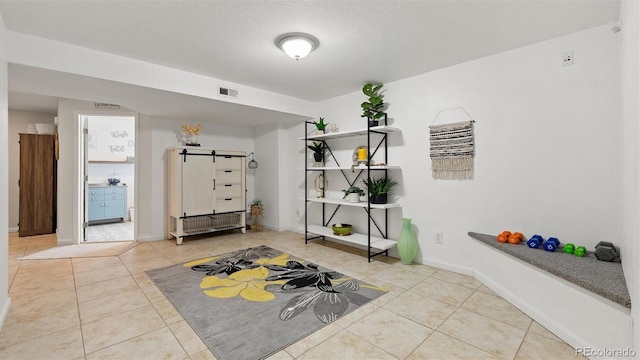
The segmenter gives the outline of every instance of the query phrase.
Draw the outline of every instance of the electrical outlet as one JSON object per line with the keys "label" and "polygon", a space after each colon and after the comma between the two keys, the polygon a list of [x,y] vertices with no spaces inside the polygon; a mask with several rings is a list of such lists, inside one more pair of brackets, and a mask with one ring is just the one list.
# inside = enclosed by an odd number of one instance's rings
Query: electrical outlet
{"label": "electrical outlet", "polygon": [[574,62],[573,51],[566,51],[562,53],[562,62],[563,66],[566,66],[573,65]]}
{"label": "electrical outlet", "polygon": [[443,233],[441,232],[436,232],[434,242],[437,244],[443,244]]}

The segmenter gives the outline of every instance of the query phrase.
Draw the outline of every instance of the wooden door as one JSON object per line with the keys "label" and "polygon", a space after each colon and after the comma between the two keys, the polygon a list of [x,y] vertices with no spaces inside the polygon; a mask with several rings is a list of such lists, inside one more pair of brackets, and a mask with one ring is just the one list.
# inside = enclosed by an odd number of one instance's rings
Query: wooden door
{"label": "wooden door", "polygon": [[55,140],[53,135],[20,134],[20,154],[19,207],[19,236],[27,236],[45,234],[56,232],[56,179]]}
{"label": "wooden door", "polygon": [[215,177],[215,156],[204,154],[185,155],[185,159],[182,163],[182,212],[188,216],[207,214],[213,213],[216,207],[215,186],[214,175]]}

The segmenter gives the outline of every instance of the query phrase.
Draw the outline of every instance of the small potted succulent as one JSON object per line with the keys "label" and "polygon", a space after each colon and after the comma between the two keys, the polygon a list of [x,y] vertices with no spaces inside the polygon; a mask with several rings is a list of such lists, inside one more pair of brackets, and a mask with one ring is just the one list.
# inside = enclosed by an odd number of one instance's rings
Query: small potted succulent
{"label": "small potted succulent", "polygon": [[318,122],[314,121],[313,123],[316,127],[316,134],[324,134],[325,132],[326,126],[329,124],[324,122],[324,118],[322,117],[320,117]]}
{"label": "small potted succulent", "polygon": [[360,196],[364,196],[365,194],[364,190],[356,186],[351,185],[348,189],[343,189],[342,191],[344,192],[348,202],[350,202],[355,203],[360,202]]}
{"label": "small potted succulent", "polygon": [[307,147],[311,150],[313,151],[314,161],[315,159],[315,165],[313,166],[323,166],[324,161],[324,157],[325,151],[327,147],[325,143],[323,142],[313,142],[312,145],[308,145]]}
{"label": "small potted succulent", "polygon": [[369,127],[378,126],[379,120],[387,114],[383,111],[385,106],[383,99],[383,95],[379,93],[384,84],[375,85],[368,83],[364,85],[362,90],[364,94],[368,97],[368,101],[363,102],[361,105],[363,112],[361,116],[368,119],[369,123]]}
{"label": "small potted succulent", "polygon": [[390,177],[374,177],[376,178],[362,179],[368,190],[371,203],[376,204],[386,204],[388,199],[388,195],[392,187],[398,184],[397,182]]}

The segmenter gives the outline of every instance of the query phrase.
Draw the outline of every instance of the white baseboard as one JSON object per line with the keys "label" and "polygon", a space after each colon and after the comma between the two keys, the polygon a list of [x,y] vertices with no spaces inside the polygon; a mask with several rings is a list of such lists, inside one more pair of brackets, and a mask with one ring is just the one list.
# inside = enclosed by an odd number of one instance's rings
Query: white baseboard
{"label": "white baseboard", "polygon": [[12,228],[8,228],[8,232],[10,233],[14,233],[19,231],[19,227],[10,227]]}
{"label": "white baseboard", "polygon": [[9,312],[11,305],[11,298],[7,297],[7,298],[4,304],[0,313],[0,330],[2,330],[4,324]]}
{"label": "white baseboard", "polygon": [[469,276],[474,276],[474,272],[473,268],[461,266],[459,265],[432,259],[422,259],[420,263],[426,265],[453,272],[458,273]]}
{"label": "white baseboard", "polygon": [[137,237],[137,241],[142,242],[157,241],[165,240],[169,239],[163,235],[138,235]]}

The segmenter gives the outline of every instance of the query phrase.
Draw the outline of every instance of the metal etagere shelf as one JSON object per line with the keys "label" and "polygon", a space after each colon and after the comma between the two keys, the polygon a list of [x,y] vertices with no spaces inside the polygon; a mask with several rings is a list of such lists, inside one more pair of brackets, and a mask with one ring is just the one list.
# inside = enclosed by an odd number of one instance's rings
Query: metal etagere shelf
{"label": "metal etagere shelf", "polygon": [[[401,131],[398,128],[387,126],[387,118],[385,114],[382,126],[372,126],[368,125],[366,129],[310,135],[310,126],[315,129],[313,122],[306,121],[305,126],[305,136],[300,139],[305,141],[305,244],[312,240],[330,238],[336,239],[344,242],[366,247],[369,263],[373,257],[381,254],[388,255],[388,250],[396,245],[396,241],[388,238],[388,209],[399,208],[400,204],[373,204],[367,195],[367,202],[351,203],[343,199],[309,198],[308,172],[321,172],[324,178],[326,171],[340,171],[349,187],[354,185],[357,180],[361,178],[371,179],[372,172],[382,172],[386,178],[388,170],[399,169],[399,166],[388,166],[388,153],[387,134]],[[334,155],[327,141],[334,139],[365,136],[367,140],[367,151],[368,155],[366,163],[355,166],[342,166]],[[349,236],[335,235],[330,225],[332,220],[338,211],[343,206],[363,208],[367,215],[367,233],[353,233]],[[310,141],[321,142],[326,145],[329,158],[335,162],[336,166],[309,167],[309,151],[307,146]],[[322,208],[322,224],[310,224],[307,207],[313,204],[320,204]],[[371,164],[373,158],[379,151],[383,152],[384,165],[376,166]],[[384,221],[377,221],[373,216],[373,210],[384,212]],[[350,180],[346,172],[356,172],[355,178]],[[377,232],[379,236],[372,235],[372,230]],[[372,143],[374,147],[372,152]]]}

